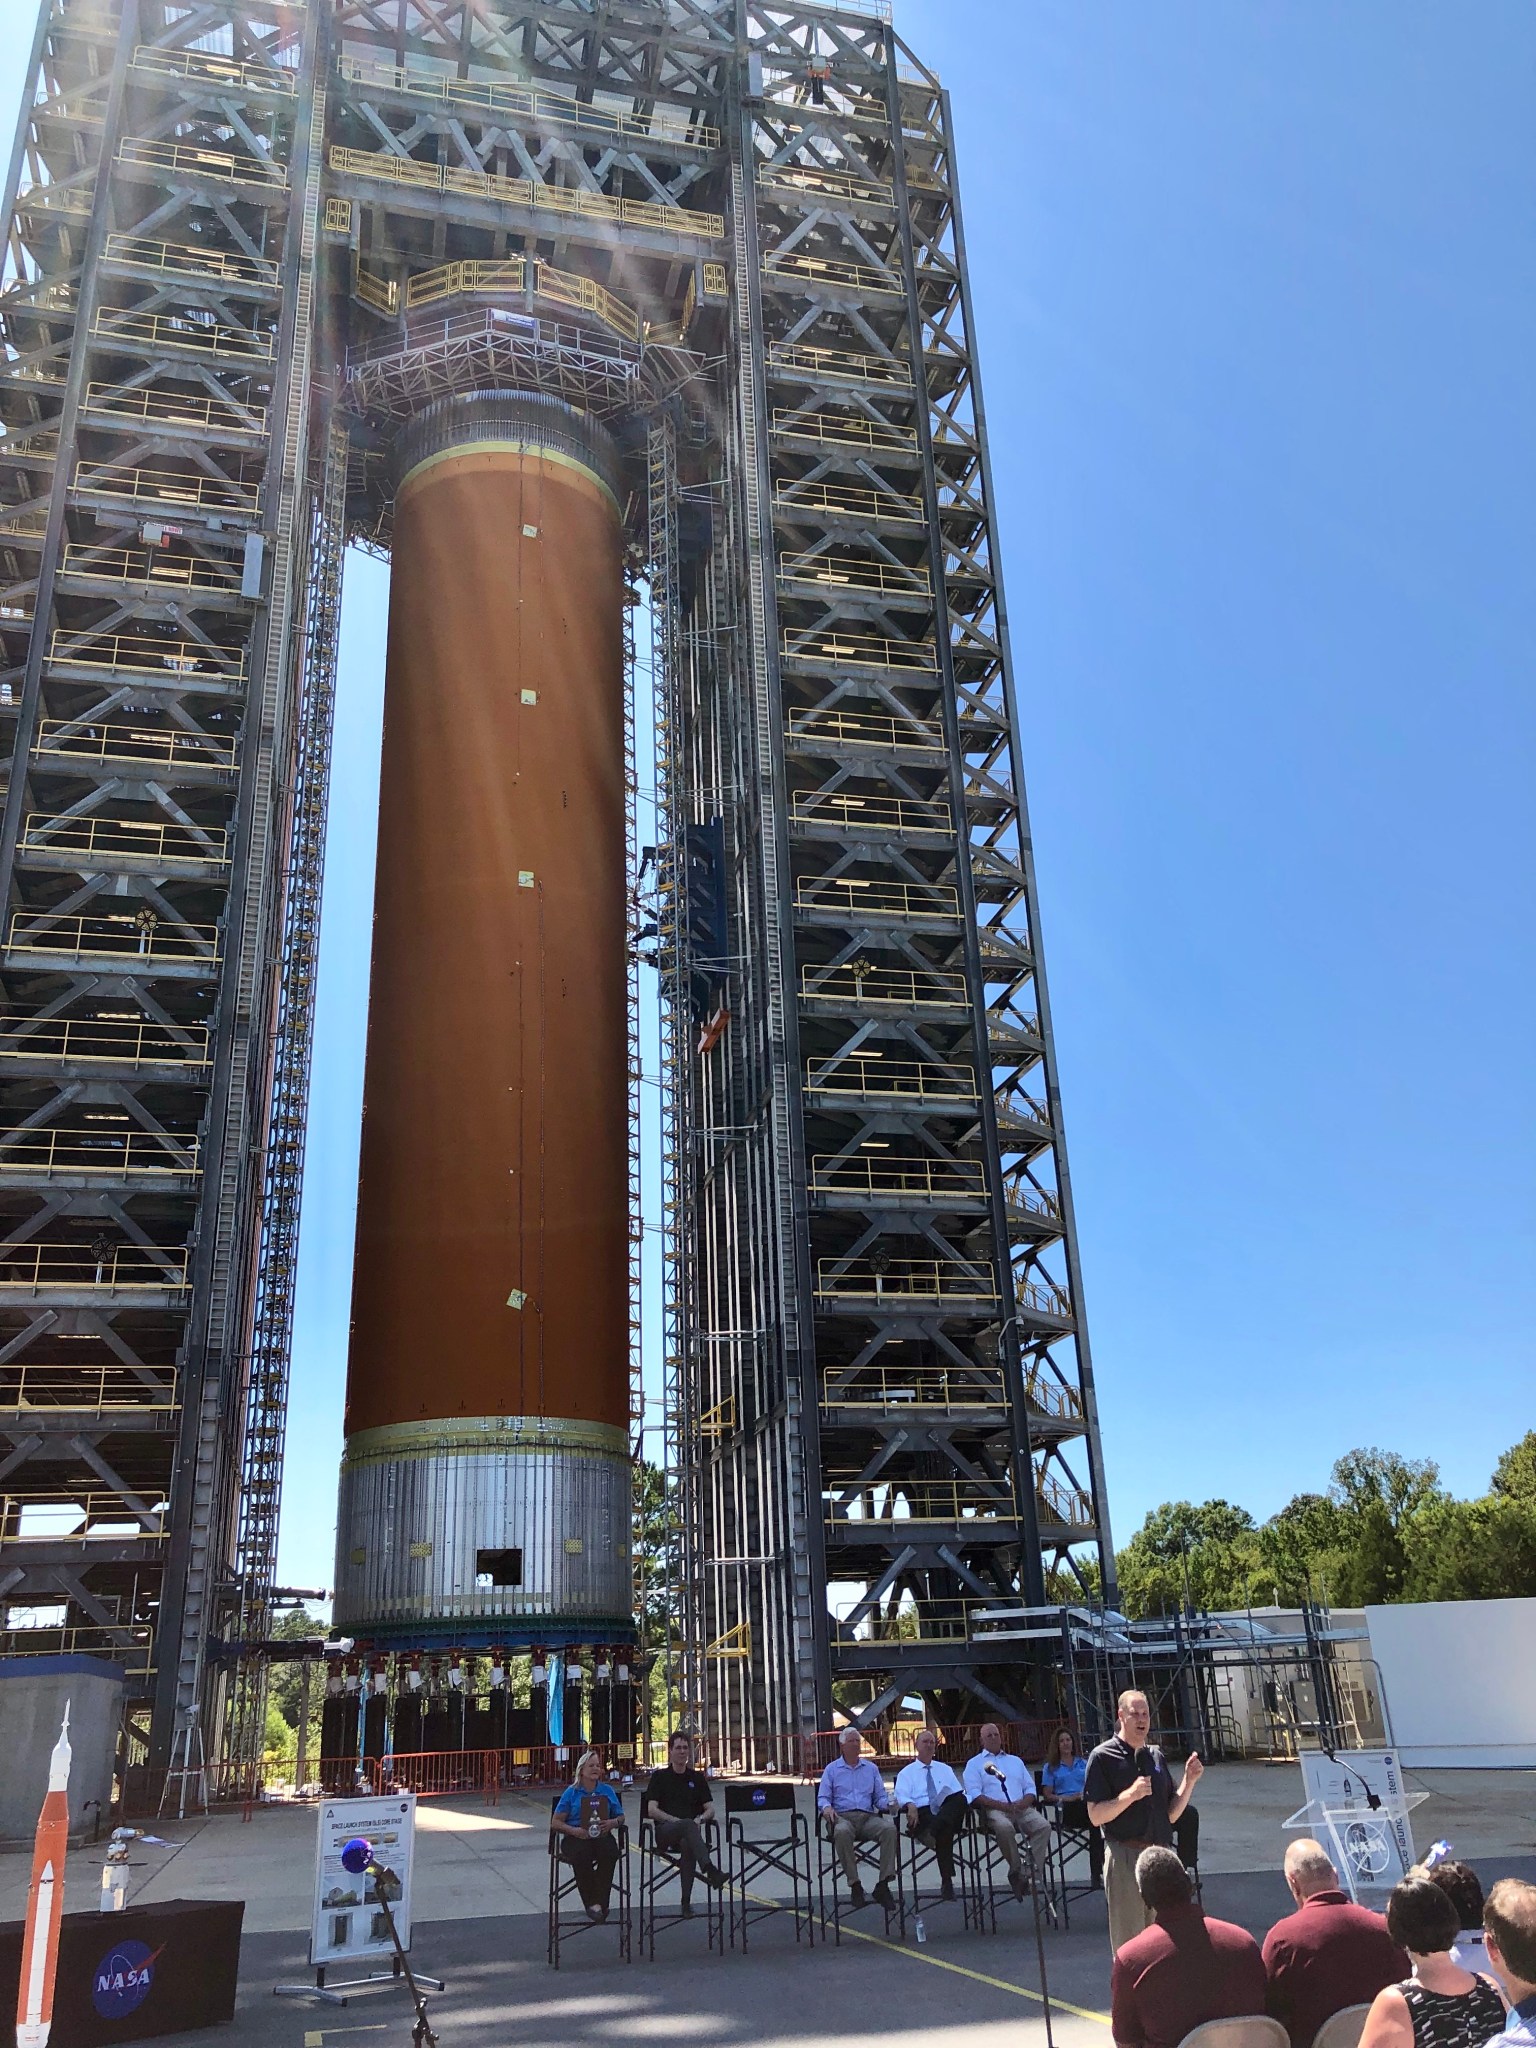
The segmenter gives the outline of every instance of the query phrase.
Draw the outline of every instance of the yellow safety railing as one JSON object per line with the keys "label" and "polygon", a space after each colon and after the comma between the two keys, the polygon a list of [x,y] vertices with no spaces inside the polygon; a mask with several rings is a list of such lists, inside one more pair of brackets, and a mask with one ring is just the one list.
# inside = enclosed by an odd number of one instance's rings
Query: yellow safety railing
{"label": "yellow safety railing", "polygon": [[125,388],[105,383],[93,383],[87,387],[84,403],[86,410],[155,423],[196,427],[207,431],[259,436],[266,432],[267,408],[257,404],[242,408],[216,398],[156,387]]}
{"label": "yellow safety railing", "polygon": [[404,295],[405,306],[411,309],[435,303],[447,298],[480,293],[514,293],[522,290],[526,280],[526,261],[520,254],[499,260],[459,261],[413,275],[407,282]]}
{"label": "yellow safety railing", "polygon": [[219,958],[220,934],[217,925],[160,924],[144,913],[97,916],[55,917],[46,912],[13,911],[6,942],[12,952],[75,957],[104,954],[215,964]]}
{"label": "yellow safety railing", "polygon": [[166,49],[142,44],[135,50],[132,61],[135,68],[153,73],[239,89],[258,89],[292,96],[297,90],[297,72],[266,65],[239,61],[216,54],[186,49]]}
{"label": "yellow safety railing", "polygon": [[899,640],[873,635],[825,631],[805,636],[787,627],[781,629],[781,658],[799,664],[814,664],[819,666],[858,667],[933,672],[936,666],[934,650],[929,643]]}
{"label": "yellow safety railing", "polygon": [[1074,1528],[1092,1528],[1094,1520],[1091,1496],[1082,1489],[1068,1486],[1051,1473],[1038,1475],[1036,1487],[1037,1509],[1042,1520]]}
{"label": "yellow safety railing", "polygon": [[802,1002],[822,1001],[840,1005],[885,1006],[901,1009],[927,1008],[966,1009],[970,1003],[964,975],[934,969],[925,973],[856,962],[832,969],[803,968],[800,992]]}
{"label": "yellow safety railing", "polygon": [[23,285],[0,294],[0,313],[12,314],[29,310],[46,311],[68,310],[78,302],[78,289],[65,281],[45,284]]}
{"label": "yellow safety railing", "polygon": [[77,467],[74,480],[75,489],[131,500],[187,508],[256,512],[260,502],[260,487],[202,473],[120,465],[101,465],[92,467],[83,461]]}
{"label": "yellow safety railing", "polygon": [[87,856],[124,856],[155,861],[195,862],[214,868],[227,864],[227,834],[220,828],[196,828],[173,821],[145,821],[107,818],[97,815],[73,817],[29,814],[20,843],[26,849],[36,851],[55,850]]}
{"label": "yellow safety railing", "polygon": [[139,1288],[159,1291],[186,1287],[189,1253],[181,1247],[150,1249],[136,1244],[30,1243],[0,1246],[0,1289],[11,1291],[49,1286],[85,1286],[116,1290]]}
{"label": "yellow safety railing", "polygon": [[944,751],[946,743],[941,725],[936,720],[902,719],[883,714],[846,710],[792,709],[788,729],[790,740],[820,740],[845,745],[866,745],[888,750],[899,748]]}
{"label": "yellow safety railing", "polygon": [[124,1537],[163,1537],[168,1531],[169,1505],[158,1504],[141,1513],[130,1507],[121,1493],[95,1489],[73,1492],[68,1500],[60,1500],[58,1491],[0,1491],[0,1543],[39,1541],[88,1543],[94,1539],[120,1540]]}
{"label": "yellow safety railing", "polygon": [[872,1157],[861,1151],[845,1158],[834,1155],[817,1155],[812,1159],[811,1188],[817,1192],[870,1196],[892,1194],[922,1199],[941,1198],[973,1201],[986,1195],[985,1171],[979,1162],[941,1160],[930,1158],[892,1160]]}
{"label": "yellow safety railing", "polygon": [[0,512],[0,532],[14,534],[40,536],[47,532],[47,511],[17,509]]}
{"label": "yellow safety railing", "polygon": [[400,309],[401,295],[398,282],[369,271],[359,265],[355,274],[353,290],[355,298],[369,309],[384,315],[394,315]]}
{"label": "yellow safety railing", "polygon": [[1053,1196],[1025,1182],[1016,1169],[1004,1176],[1003,1192],[1005,1204],[1009,1209],[1058,1221],[1060,1214],[1059,1205]]}
{"label": "yellow safety railing", "polygon": [[813,790],[796,790],[792,802],[792,818],[803,824],[824,823],[843,831],[948,832],[953,828],[949,804],[940,798],[930,802],[885,796],[858,796],[839,792],[824,793]]}
{"label": "yellow safety railing", "polygon": [[1081,1418],[1083,1412],[1080,1398],[1076,1391],[1066,1386],[1036,1366],[1032,1366],[1026,1371],[1025,1380],[1026,1395],[1032,1405],[1055,1418],[1068,1420]]}
{"label": "yellow safety railing", "polygon": [[821,1402],[826,1406],[875,1408],[922,1407],[950,1410],[1000,1405],[1005,1398],[1003,1375],[995,1369],[978,1366],[963,1371],[953,1366],[883,1366],[866,1364],[848,1376],[846,1384],[835,1386],[828,1380],[823,1383]]}
{"label": "yellow safety railing", "polygon": [[796,342],[778,342],[770,345],[767,354],[767,366],[770,371],[804,372],[819,381],[873,382],[910,387],[913,381],[911,365],[905,360]]}
{"label": "yellow safety railing", "polygon": [[146,1130],[128,1129],[116,1134],[95,1134],[50,1128],[41,1130],[0,1130],[0,1174],[17,1173],[32,1177],[90,1174],[123,1178],[196,1175],[200,1172],[197,1137],[188,1137],[179,1150],[172,1150]]}
{"label": "yellow safety railing", "polygon": [[178,728],[149,728],[109,722],[85,725],[79,721],[45,720],[40,725],[35,751],[41,754],[104,763],[117,761],[232,769],[237,761],[237,742],[230,736],[188,732]]}
{"label": "yellow safety railing", "polygon": [[878,1053],[864,1051],[826,1060],[809,1060],[806,1069],[806,1088],[822,1093],[864,1097],[878,1097],[924,1101],[977,1102],[978,1094],[974,1070],[968,1065],[950,1070],[929,1063],[892,1060]]}
{"label": "yellow safety railing", "polygon": [[426,190],[451,192],[568,216],[593,218],[713,239],[724,237],[724,216],[667,205],[656,201],[615,197],[578,188],[559,187],[524,178],[510,178],[333,145],[328,156],[333,171]]}
{"label": "yellow safety railing", "polygon": [[980,1480],[971,1485],[957,1481],[900,1479],[872,1485],[848,1500],[826,1500],[826,1519],[830,1523],[905,1521],[953,1522],[973,1519],[1014,1520],[1017,1509],[1011,1485],[1006,1481]]}
{"label": "yellow safety railing", "polygon": [[846,415],[817,411],[797,412],[791,408],[778,407],[771,414],[770,431],[774,437],[810,439],[825,445],[845,445],[863,448],[894,447],[917,449],[917,431],[858,415]]}
{"label": "yellow safety railing", "polygon": [[904,1301],[924,1299],[941,1299],[993,1304],[1000,1300],[991,1264],[938,1258],[922,1259],[894,1258],[882,1263],[866,1258],[844,1262],[831,1256],[818,1259],[816,1292],[824,1297]]}
{"label": "yellow safety railing", "polygon": [[919,563],[908,568],[846,554],[808,554],[782,556],[777,566],[780,583],[799,582],[857,593],[888,595],[931,594],[931,577],[927,564]]}
{"label": "yellow safety railing", "polygon": [[24,1025],[14,1021],[0,1021],[0,1060],[55,1060],[63,1064],[105,1063],[113,1066],[184,1063],[190,1068],[208,1064],[212,1037],[207,1027],[196,1025],[167,1026],[156,1021],[132,1017],[49,1019]]}
{"label": "yellow safety railing", "polygon": [[559,270],[541,259],[535,263],[534,290],[537,295],[559,304],[593,312],[629,340],[638,341],[644,328],[640,316],[601,284],[583,275]]}
{"label": "yellow safety railing", "polygon": [[275,337],[212,321],[202,324],[181,316],[127,312],[102,307],[97,313],[91,329],[95,338],[107,344],[131,342],[155,348],[245,362],[271,363],[275,354]]}
{"label": "yellow safety railing", "polygon": [[1050,1283],[1017,1281],[1015,1285],[1015,1298],[1021,1310],[1030,1310],[1049,1317],[1070,1320],[1072,1315],[1071,1302],[1062,1291]]}
{"label": "yellow safety railing", "polygon": [[142,1410],[149,1407],[170,1414],[178,1411],[181,1404],[173,1386],[152,1387],[123,1365],[25,1365],[0,1367],[0,1407],[97,1412],[110,1408]]}
{"label": "yellow safety railing", "polygon": [[758,184],[776,184],[839,197],[870,200],[887,205],[895,203],[892,187],[853,174],[811,165],[769,162],[759,162],[756,175]]}
{"label": "yellow safety railing", "polygon": [[24,1628],[13,1621],[0,1630],[0,1640],[5,1655],[18,1657],[80,1654],[104,1656],[135,1678],[143,1678],[153,1667],[153,1629],[145,1624],[62,1626]]}
{"label": "yellow safety railing", "polygon": [[896,917],[909,922],[931,921],[952,922],[960,917],[959,894],[950,884],[916,885],[896,882],[807,876],[796,879],[795,909],[829,911],[853,920],[869,917]]}
{"label": "yellow safety railing", "polygon": [[239,252],[212,247],[174,243],[128,233],[114,232],[106,237],[105,259],[172,276],[204,278],[229,282],[245,282],[276,286],[279,281],[273,266]]}
{"label": "yellow safety railing", "polygon": [[284,190],[288,184],[287,167],[256,156],[216,150],[200,145],[170,142],[130,136],[120,144],[116,162],[125,169],[142,168],[157,172],[202,175],[229,183],[267,190]]}
{"label": "yellow safety railing", "polygon": [[921,526],[926,518],[921,501],[894,493],[878,492],[839,482],[779,483],[773,499],[777,508],[792,512],[827,512],[847,514],[861,520],[874,519]]}
{"label": "yellow safety railing", "polygon": [[686,141],[711,150],[720,147],[719,130],[699,123],[684,137],[640,117],[592,104],[552,91],[496,80],[475,80],[370,63],[362,59],[343,57],[340,66],[341,75],[353,83],[517,115],[534,120],[554,120],[654,141]]}
{"label": "yellow safety railing", "polygon": [[65,573],[99,580],[206,591],[235,596],[240,594],[239,575],[221,576],[208,562],[186,557],[167,556],[157,550],[99,549],[88,544],[72,543],[64,549],[61,567]]}
{"label": "yellow safety railing", "polygon": [[762,265],[765,278],[783,276],[804,284],[824,284],[855,291],[862,296],[901,297],[903,289],[901,281],[882,270],[837,259],[823,258],[793,250],[782,254],[768,256]]}
{"label": "yellow safety railing", "polygon": [[1017,1086],[996,1090],[995,1099],[998,1118],[1008,1122],[1030,1122],[1049,1129],[1050,1121],[1048,1107]]}
{"label": "yellow safety railing", "polygon": [[246,649],[214,649],[195,641],[163,639],[133,634],[108,634],[83,643],[72,641],[66,629],[56,628],[51,636],[48,653],[49,663],[139,675],[165,681],[177,675],[206,674],[233,682],[243,681],[246,673]]}

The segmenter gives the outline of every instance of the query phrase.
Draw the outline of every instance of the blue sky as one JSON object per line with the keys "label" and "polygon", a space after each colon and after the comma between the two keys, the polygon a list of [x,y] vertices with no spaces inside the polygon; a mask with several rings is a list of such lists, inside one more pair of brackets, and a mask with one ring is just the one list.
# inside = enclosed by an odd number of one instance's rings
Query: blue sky
{"label": "blue sky", "polygon": [[[1321,9],[1225,0],[1165,0],[1155,9],[1091,0],[897,0],[897,25],[952,90],[1066,1110],[1115,1526],[1122,1543],[1160,1499],[1224,1495],[1268,1514],[1359,1442],[1435,1457],[1458,1492],[1483,1491],[1495,1456],[1532,1423],[1532,805],[1536,528],[1535,14],[1520,0],[1456,9],[1404,0]],[[383,659],[384,571],[354,557],[348,580],[281,1572],[290,1584],[329,1585],[349,1290]],[[0,49],[0,96],[15,104],[22,53]]]}

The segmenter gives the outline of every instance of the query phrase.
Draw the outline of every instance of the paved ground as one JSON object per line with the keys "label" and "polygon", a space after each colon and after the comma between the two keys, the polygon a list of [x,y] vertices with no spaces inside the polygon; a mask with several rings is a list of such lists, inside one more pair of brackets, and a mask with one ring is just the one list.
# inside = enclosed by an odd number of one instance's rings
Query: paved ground
{"label": "paved ground", "polygon": [[[842,1947],[796,1948],[785,1918],[754,1926],[749,1954],[708,1955],[702,1921],[661,1934],[656,1962],[619,1963],[610,1929],[581,1938],[557,1976],[545,1965],[546,1804],[514,1796],[495,1809],[474,1800],[424,1802],[418,1813],[413,1961],[449,1981],[432,2003],[446,2047],[666,2041],[731,2044],[731,2048],[1006,2048],[1046,2048],[1032,1922],[1021,1907],[1003,1906],[996,1937],[965,1934],[954,1908],[925,1912],[926,1946],[884,1941],[876,1909],[860,1915]],[[140,1851],[133,1872],[132,1898],[235,1897],[248,1901],[235,2026],[179,2039],[198,2048],[372,2048],[373,2041],[410,2035],[404,1994],[389,1985],[357,1992],[345,2010],[273,1997],[274,1983],[304,1978],[315,1822],[312,1809],[272,1808],[243,1825],[236,1815],[165,1826],[166,1848]],[[1207,1911],[1263,1932],[1288,1904],[1278,1873],[1286,1817],[1302,1800],[1296,1768],[1225,1764],[1209,1771],[1200,1791]],[[1433,1796],[1413,1817],[1420,1844],[1447,1834],[1488,1879],[1508,1871],[1536,1879],[1536,1772],[1421,1773]],[[1102,1897],[1080,1900],[1066,1929],[1045,1935],[1055,2041],[1063,2048],[1107,2048],[1108,1953]],[[28,1858],[0,1856],[0,1920],[20,1916]],[[77,1909],[95,1897],[101,1851],[73,1852],[69,1903]]]}

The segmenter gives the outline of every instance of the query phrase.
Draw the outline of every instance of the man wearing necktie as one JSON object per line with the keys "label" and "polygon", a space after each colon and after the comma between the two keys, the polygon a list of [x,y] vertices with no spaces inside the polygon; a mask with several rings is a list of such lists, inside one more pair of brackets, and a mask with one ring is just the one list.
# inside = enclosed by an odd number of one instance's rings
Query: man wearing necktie
{"label": "man wearing necktie", "polygon": [[895,1780],[895,1800],[905,1813],[908,1831],[932,1847],[941,1876],[940,1902],[954,1900],[954,1840],[966,1817],[969,1805],[959,1779],[949,1765],[937,1760],[937,1738],[932,1730],[924,1727],[916,1738],[916,1759],[904,1767]]}

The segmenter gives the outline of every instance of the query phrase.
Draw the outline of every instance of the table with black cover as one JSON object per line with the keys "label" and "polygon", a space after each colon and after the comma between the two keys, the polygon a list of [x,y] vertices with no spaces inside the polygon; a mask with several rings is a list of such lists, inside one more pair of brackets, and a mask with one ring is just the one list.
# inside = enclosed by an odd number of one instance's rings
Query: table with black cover
{"label": "table with black cover", "polygon": [[[228,2021],[233,2017],[244,1901],[171,1900],[110,1913],[66,1912],[62,1918],[51,2039],[62,2048],[85,2048],[189,2031]],[[0,1922],[0,2015],[16,2012],[24,1922]]]}

